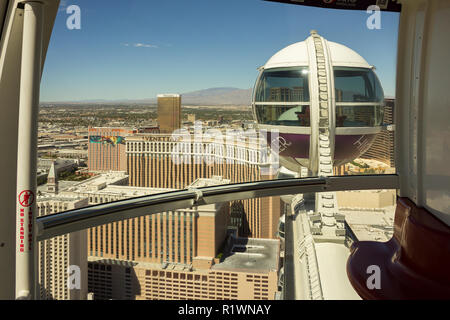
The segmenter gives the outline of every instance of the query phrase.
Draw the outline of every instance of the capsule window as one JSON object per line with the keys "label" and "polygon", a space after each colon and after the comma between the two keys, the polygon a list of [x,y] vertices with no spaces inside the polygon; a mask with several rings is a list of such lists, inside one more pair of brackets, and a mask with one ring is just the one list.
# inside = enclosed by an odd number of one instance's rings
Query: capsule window
{"label": "capsule window", "polygon": [[256,102],[309,102],[308,72],[308,68],[275,68],[271,69],[265,70],[259,79],[256,92]]}
{"label": "capsule window", "polygon": [[335,90],[336,112],[336,127],[371,127],[382,125],[384,114],[384,94],[380,83],[376,75],[372,69],[364,68],[334,67]]}
{"label": "capsule window", "polygon": [[255,108],[256,115],[259,123],[264,124],[274,125],[293,126],[301,126],[310,127],[310,109],[309,105],[299,106],[270,105],[256,105]]}
{"label": "capsule window", "polygon": [[383,102],[384,98],[384,94],[380,82],[372,69],[363,68],[335,67],[334,72],[336,96],[336,102]]}

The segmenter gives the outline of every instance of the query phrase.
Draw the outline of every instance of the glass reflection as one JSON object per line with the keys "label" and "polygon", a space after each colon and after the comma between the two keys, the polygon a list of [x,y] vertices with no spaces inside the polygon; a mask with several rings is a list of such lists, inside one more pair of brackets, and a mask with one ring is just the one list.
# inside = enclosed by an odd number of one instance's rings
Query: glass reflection
{"label": "glass reflection", "polygon": [[256,93],[256,102],[304,102],[309,101],[308,72],[308,68],[276,68],[270,69],[264,71],[258,83]]}

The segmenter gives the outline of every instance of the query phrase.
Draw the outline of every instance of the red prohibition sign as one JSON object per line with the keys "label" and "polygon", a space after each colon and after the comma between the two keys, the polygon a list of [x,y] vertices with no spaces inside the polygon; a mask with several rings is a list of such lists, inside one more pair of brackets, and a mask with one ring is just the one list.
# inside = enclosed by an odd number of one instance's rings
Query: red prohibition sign
{"label": "red prohibition sign", "polygon": [[34,196],[33,192],[29,190],[25,190],[20,193],[19,198],[20,205],[23,207],[29,207],[33,204],[34,200]]}

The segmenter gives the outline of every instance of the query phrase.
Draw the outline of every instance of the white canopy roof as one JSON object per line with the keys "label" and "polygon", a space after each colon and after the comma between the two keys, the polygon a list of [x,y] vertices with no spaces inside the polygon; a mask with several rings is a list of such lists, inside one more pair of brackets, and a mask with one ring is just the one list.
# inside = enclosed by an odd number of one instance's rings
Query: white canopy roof
{"label": "white canopy roof", "polygon": [[[309,66],[309,55],[307,41],[309,38],[307,40],[295,43],[288,46],[279,51],[268,60],[263,69],[298,66]],[[330,50],[330,57],[333,66],[344,66],[355,67],[370,68],[370,66],[365,59],[353,50],[341,44],[325,40]]]}

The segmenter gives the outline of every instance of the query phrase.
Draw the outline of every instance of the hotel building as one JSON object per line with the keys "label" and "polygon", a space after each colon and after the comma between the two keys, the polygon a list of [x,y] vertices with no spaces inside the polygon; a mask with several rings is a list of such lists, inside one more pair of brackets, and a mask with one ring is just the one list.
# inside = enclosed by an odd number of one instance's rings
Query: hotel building
{"label": "hotel building", "polygon": [[[196,260],[195,257],[215,256],[217,250],[226,232],[230,220],[229,211],[229,203],[225,202],[186,209],[164,212],[117,222],[89,229],[88,234],[88,252],[90,256],[95,256],[104,258],[157,263],[172,262],[187,265],[192,264],[196,265],[205,263],[204,259]],[[172,191],[174,189],[133,187],[113,185],[104,185],[101,189],[93,190],[89,187],[75,191],[88,198],[90,205],[97,204]],[[206,186],[210,185],[227,184],[231,181],[218,177],[211,179],[201,179],[193,184]],[[207,235],[211,235],[215,239],[212,243],[202,239]]]}
{"label": "hotel building", "polygon": [[158,111],[157,109],[158,116],[158,120],[159,128],[161,133],[167,133],[172,134],[176,130],[181,128],[181,95],[177,94],[161,94],[157,96],[158,104]]}
{"label": "hotel building", "polygon": [[88,165],[89,171],[95,173],[113,171],[126,171],[127,166],[125,152],[125,142],[127,137],[137,132],[137,129],[125,128],[90,127],[88,130],[89,135],[88,148]]}
{"label": "hotel building", "polygon": [[[239,140],[234,136],[225,136],[219,140],[203,138],[201,142],[190,141],[186,142],[177,141],[171,135],[137,134],[127,139],[126,152],[130,186],[181,189],[185,188],[199,178],[210,178],[214,176],[220,176],[234,183],[274,179],[275,173],[270,168],[271,162],[264,155],[265,150],[258,139],[246,138],[241,136]],[[277,225],[280,214],[280,200],[278,196],[268,198],[258,198],[239,201],[243,206],[237,206],[233,204],[234,208],[241,207],[240,222],[238,218],[239,214],[235,211],[232,220],[239,229],[240,235],[257,238],[275,238]]]}
{"label": "hotel building", "polygon": [[[169,211],[137,218],[125,220],[94,228],[88,230],[89,255],[104,258],[158,263],[171,262],[187,265],[211,264],[211,259],[215,256],[216,251],[229,223],[229,210],[228,203],[213,205],[208,205],[181,210]],[[204,236],[214,238],[213,242],[205,242]],[[206,256],[211,257],[209,261],[205,260]],[[163,191],[172,191],[167,189]]]}
{"label": "hotel building", "polygon": [[[38,257],[39,261],[38,270],[38,297],[42,300],[85,300],[87,297],[87,232],[84,230],[38,242]],[[85,197],[73,196],[48,195],[37,198],[37,208],[40,216],[41,216],[88,206],[88,199]],[[79,268],[79,283],[74,282],[74,289],[70,289],[68,285],[68,278],[69,266],[75,266]],[[79,284],[79,289],[75,288]]]}
{"label": "hotel building", "polygon": [[[136,261],[123,261],[90,256],[88,263],[89,292],[94,293],[94,299],[133,300],[270,300],[274,299],[278,289],[279,247],[279,240],[236,238],[229,234],[221,258],[212,256],[198,257],[198,260],[205,259],[208,264],[201,263],[188,266],[171,262],[161,264]],[[214,242],[213,238],[209,234],[209,241]],[[214,264],[208,267],[210,259]]]}
{"label": "hotel building", "polygon": [[[272,299],[277,290],[279,245],[278,240],[250,239],[231,237],[229,228],[230,220],[229,202],[199,206],[189,209],[169,211],[113,223],[88,230],[89,278],[89,292],[94,293],[95,299]],[[106,202],[170,191],[173,189],[160,189],[110,185],[87,195],[91,204]],[[198,179],[190,187],[200,187],[230,183],[218,176],[210,179]]]}

